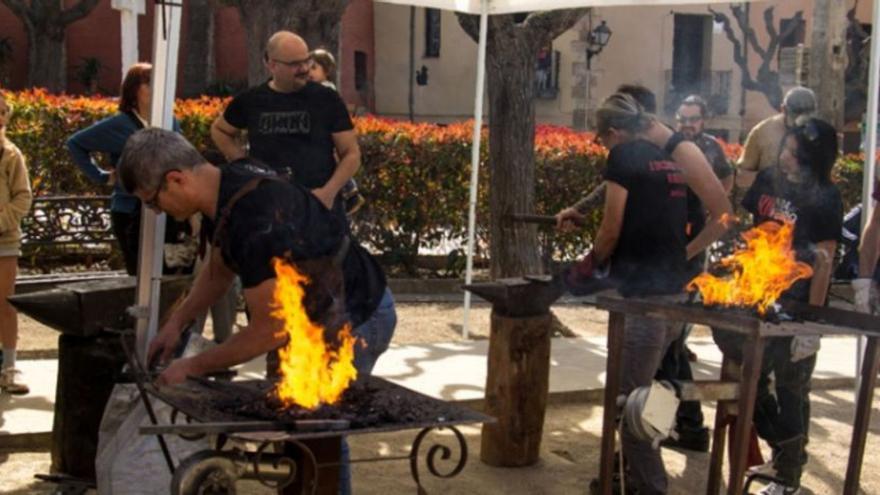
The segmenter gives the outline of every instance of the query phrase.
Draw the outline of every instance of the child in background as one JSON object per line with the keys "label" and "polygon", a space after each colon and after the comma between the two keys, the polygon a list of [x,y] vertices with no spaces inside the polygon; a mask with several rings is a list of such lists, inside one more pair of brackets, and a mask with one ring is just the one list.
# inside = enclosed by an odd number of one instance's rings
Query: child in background
{"label": "child in background", "polygon": [[337,67],[335,58],[329,51],[322,49],[315,49],[310,54],[313,62],[309,75],[311,80],[335,90],[337,89],[335,84]]}
{"label": "child in background", "polygon": [[[312,60],[312,65],[309,74],[310,80],[336,91],[337,88],[334,82],[337,76],[337,65],[334,56],[328,51],[320,48],[311,51],[310,56]],[[364,204],[365,200],[359,192],[356,181],[352,177],[343,187],[340,192],[344,200],[346,212],[350,217],[360,209]]]}
{"label": "child in background", "polygon": [[18,330],[17,312],[6,299],[14,293],[18,259],[21,255],[20,246],[22,233],[20,225],[22,219],[30,209],[32,201],[32,192],[24,158],[18,147],[6,138],[5,130],[12,110],[4,95],[0,91],[0,338],[3,350],[3,362],[0,374],[0,391],[12,394],[25,394],[29,392],[29,387],[15,380],[19,371],[15,368]]}

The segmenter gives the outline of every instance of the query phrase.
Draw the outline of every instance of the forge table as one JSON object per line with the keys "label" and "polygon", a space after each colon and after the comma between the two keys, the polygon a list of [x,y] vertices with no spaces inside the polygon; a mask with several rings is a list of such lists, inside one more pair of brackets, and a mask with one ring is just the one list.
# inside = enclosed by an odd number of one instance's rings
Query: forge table
{"label": "forge table", "polygon": [[[435,399],[377,377],[369,377],[358,381],[352,388],[359,387],[359,397],[367,398],[368,406],[355,409],[342,405],[338,407],[324,406],[314,413],[300,411],[296,414],[280,413],[274,418],[265,416],[273,408],[261,406],[272,384],[265,380],[227,382],[207,379],[190,378],[181,385],[160,388],[141,382],[143,392],[170,405],[175,412],[167,425],[156,424],[142,427],[141,434],[163,435],[176,434],[188,439],[200,438],[209,434],[219,436],[215,449],[198,452],[173,467],[172,493],[184,495],[207,493],[235,494],[234,484],[240,479],[253,479],[273,488],[284,488],[292,485],[303,468],[310,467],[315,474],[321,469],[339,466],[339,462],[319,463],[309,446],[302,442],[317,439],[339,439],[343,436],[410,430],[417,430],[409,455],[350,460],[351,463],[401,460],[409,460],[411,474],[419,494],[427,493],[421,483],[419,466],[424,461],[431,475],[442,478],[452,478],[461,472],[467,461],[467,444],[457,425],[493,422],[492,418],[463,406]],[[453,447],[437,442],[428,447],[424,460],[419,457],[425,439],[432,431],[445,429],[452,431]],[[223,449],[229,439],[239,440],[256,445],[255,449]],[[283,453],[272,452],[271,445],[282,441],[288,446]],[[301,464],[286,454],[290,445],[298,451]],[[317,481],[305,486],[304,493],[315,493]],[[451,470],[437,468],[438,460],[452,464]],[[453,457],[455,447],[459,454]]]}
{"label": "forge table", "polygon": [[[880,318],[853,312],[794,303],[785,303],[784,310],[795,317],[794,321],[770,322],[740,310],[723,310],[682,303],[659,302],[648,299],[624,299],[619,297],[599,296],[592,304],[609,312],[608,335],[608,351],[600,466],[600,494],[611,495],[615,438],[615,425],[618,412],[617,400],[620,387],[620,369],[624,337],[624,326],[627,316],[646,316],[667,320],[702,324],[743,334],[746,338],[743,349],[742,370],[736,402],[738,414],[734,429],[731,453],[731,467],[727,490],[727,495],[738,495],[742,492],[754,405],[766,338],[800,335],[864,335],[868,340],[864,362],[861,372],[850,451],[843,494],[856,495],[859,488],[859,480],[876,379],[880,362]],[[719,400],[712,448],[710,469],[706,493],[712,495],[719,494],[724,453],[723,416],[729,401]],[[736,379],[731,376],[722,376],[722,379]]]}

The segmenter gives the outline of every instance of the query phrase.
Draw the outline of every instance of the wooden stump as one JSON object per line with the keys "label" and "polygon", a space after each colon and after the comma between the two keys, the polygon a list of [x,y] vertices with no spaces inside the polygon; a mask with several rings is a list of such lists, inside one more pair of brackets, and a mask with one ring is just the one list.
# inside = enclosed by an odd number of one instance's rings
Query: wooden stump
{"label": "wooden stump", "polygon": [[539,458],[549,383],[550,337],[552,317],[549,313],[541,316],[512,318],[500,315],[493,311],[491,318],[491,326],[485,402],[485,413],[498,419],[497,423],[484,425],[482,429],[481,448],[481,460],[488,465],[504,467],[520,467],[534,464]]}
{"label": "wooden stump", "polygon": [[51,471],[90,480],[95,480],[95,461],[97,450],[98,432],[105,406],[125,362],[125,357],[117,335],[106,334],[90,337],[62,334],[59,338],[59,357],[51,452],[52,465]]}

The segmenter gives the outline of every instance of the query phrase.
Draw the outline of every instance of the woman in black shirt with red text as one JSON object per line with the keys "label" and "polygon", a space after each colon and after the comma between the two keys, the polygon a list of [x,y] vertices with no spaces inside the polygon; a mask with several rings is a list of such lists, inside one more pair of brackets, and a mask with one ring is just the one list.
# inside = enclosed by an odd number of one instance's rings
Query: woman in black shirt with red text
{"label": "woman in black shirt with red text", "polygon": [[[836,245],[841,233],[843,208],[840,192],[831,180],[831,171],[838,154],[837,133],[831,125],[819,119],[809,119],[790,131],[783,143],[778,165],[761,171],[741,203],[752,214],[755,226],[768,221],[794,223],[793,244],[798,260],[811,265],[814,273],[811,279],[798,281],[781,298],[825,306]],[[783,483],[772,483],[760,493],[767,495],[789,495],[799,493],[802,469],[807,459],[805,447],[808,439],[810,411],[809,396],[811,376],[815,366],[819,337],[796,336],[768,339],[765,349],[754,419],[759,436],[771,445],[773,457],[764,469]],[[742,337],[717,329],[714,333],[716,341],[726,355],[738,362],[742,359]],[[770,394],[768,377],[772,371],[775,376],[775,394]]]}
{"label": "woman in black shirt with red text", "polygon": [[[652,124],[653,117],[645,112],[631,96],[618,93],[606,99],[597,111],[597,135],[610,151],[604,176],[606,187],[606,195],[602,221],[591,253],[568,272],[567,281],[573,287],[589,280],[595,267],[610,264],[610,276],[623,297],[646,297],[679,301],[687,277],[686,262],[686,243],[687,192],[684,179],[675,163],[664,150],[637,136]],[[627,316],[621,370],[621,393],[628,394],[638,387],[650,386],[667,347],[681,332],[681,323],[643,317]],[[626,488],[635,487],[641,495],[663,494],[667,492],[667,478],[659,451],[653,448],[650,441],[639,440],[624,426],[622,447],[629,465]]]}

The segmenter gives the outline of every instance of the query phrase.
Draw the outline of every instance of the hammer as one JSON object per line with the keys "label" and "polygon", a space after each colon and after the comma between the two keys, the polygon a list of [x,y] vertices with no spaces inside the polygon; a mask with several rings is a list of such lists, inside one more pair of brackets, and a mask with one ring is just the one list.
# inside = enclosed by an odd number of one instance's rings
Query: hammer
{"label": "hammer", "polygon": [[[526,214],[520,213],[512,213],[504,216],[504,220],[520,223],[529,223],[543,225],[557,225],[556,217],[551,215]],[[580,212],[588,211],[598,206],[604,197],[605,187],[604,182],[594,188],[588,195],[577,202],[573,207]],[[572,220],[577,226],[583,226],[581,222]]]}

